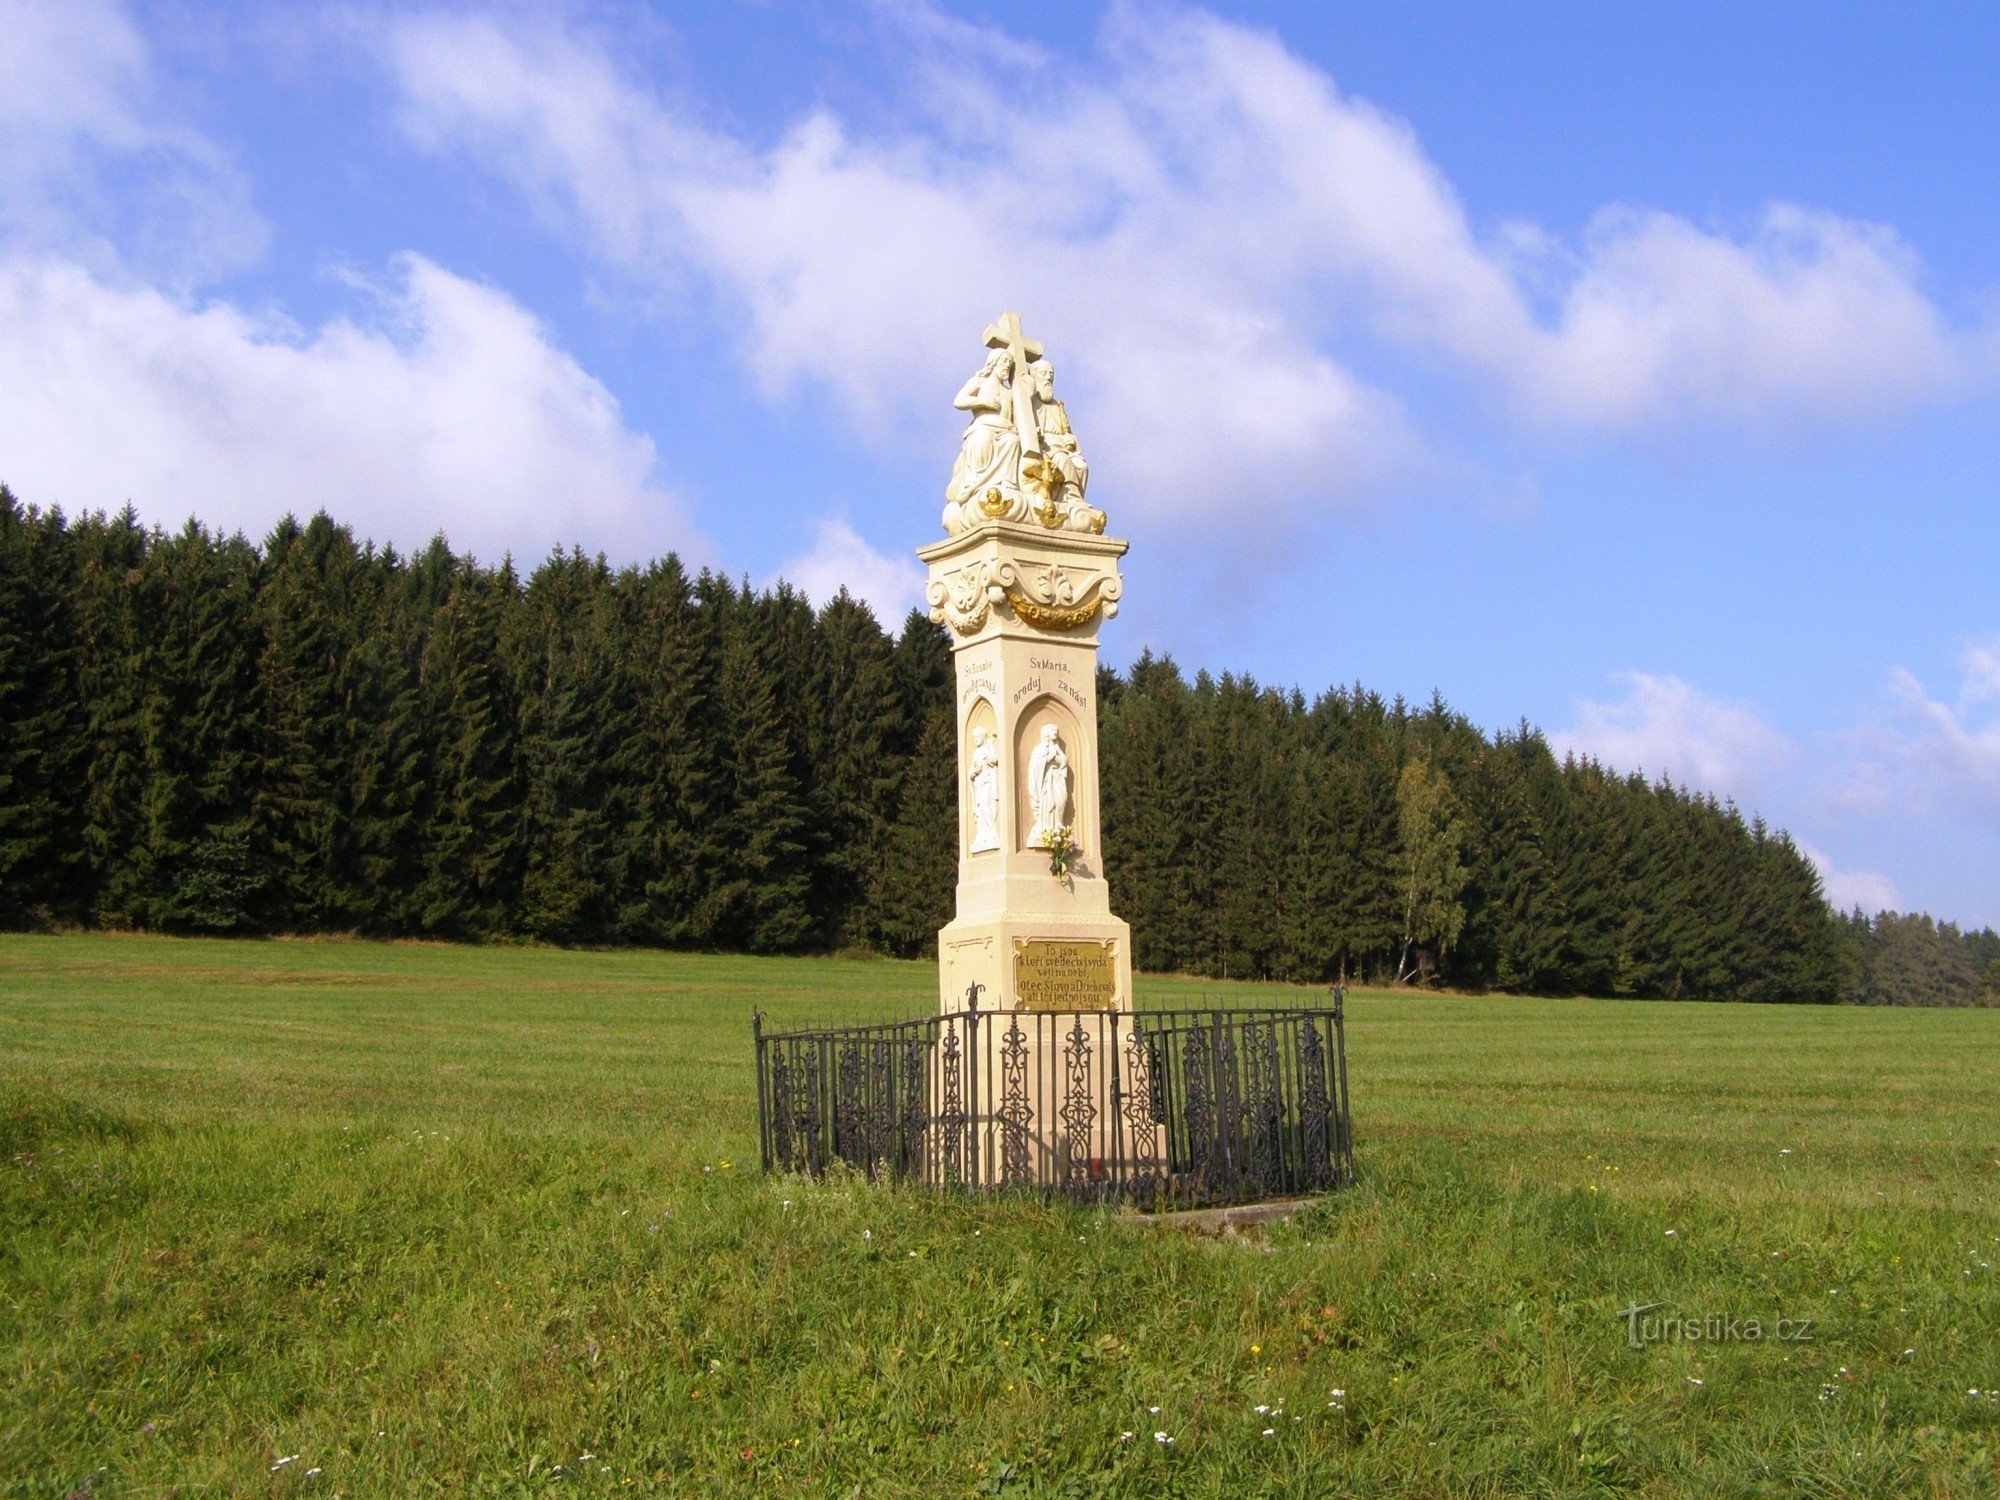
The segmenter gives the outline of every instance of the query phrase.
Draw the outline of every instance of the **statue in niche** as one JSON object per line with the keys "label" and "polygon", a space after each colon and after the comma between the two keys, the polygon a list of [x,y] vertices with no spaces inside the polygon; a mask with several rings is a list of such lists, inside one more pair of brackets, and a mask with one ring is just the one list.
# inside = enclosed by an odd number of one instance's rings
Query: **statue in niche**
{"label": "statue in niche", "polygon": [[1039,342],[1025,337],[1017,315],[1008,311],[984,332],[990,354],[954,399],[954,406],[971,414],[947,487],[943,524],[954,535],[993,520],[1036,522],[1051,529],[1102,533],[1106,515],[1084,503],[1089,471],[1063,404],[1055,395],[1053,370]]}
{"label": "statue in niche", "polygon": [[998,773],[1000,758],[998,739],[992,730],[981,727],[974,730],[968,773],[972,799],[973,827],[969,850],[974,853],[1000,849],[998,825]]}
{"label": "statue in niche", "polygon": [[1033,827],[1028,843],[1034,847],[1049,847],[1054,830],[1067,826],[1070,785],[1069,762],[1055,725],[1044,725],[1028,763],[1027,778]]}

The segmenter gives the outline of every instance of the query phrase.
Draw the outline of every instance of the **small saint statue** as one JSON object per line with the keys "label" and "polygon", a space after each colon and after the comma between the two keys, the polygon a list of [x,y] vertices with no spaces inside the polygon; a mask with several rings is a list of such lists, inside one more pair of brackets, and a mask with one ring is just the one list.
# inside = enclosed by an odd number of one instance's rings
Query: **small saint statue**
{"label": "small saint statue", "polygon": [[992,730],[981,726],[974,731],[968,771],[974,825],[968,851],[973,853],[996,850],[1001,846],[998,825],[998,773],[1000,760],[998,740]]}
{"label": "small saint statue", "polygon": [[1033,823],[1033,830],[1028,841],[1031,847],[1050,847],[1055,830],[1067,826],[1070,774],[1068,758],[1055,725],[1045,724],[1028,762],[1027,779]]}

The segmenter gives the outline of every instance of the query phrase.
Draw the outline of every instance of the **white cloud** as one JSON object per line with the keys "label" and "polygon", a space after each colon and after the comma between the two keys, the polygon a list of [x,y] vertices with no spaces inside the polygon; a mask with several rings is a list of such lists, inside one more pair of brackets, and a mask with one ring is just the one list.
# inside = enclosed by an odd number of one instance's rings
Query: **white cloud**
{"label": "white cloud", "polygon": [[1988,368],[1989,340],[1952,331],[1920,290],[1914,257],[1891,230],[1782,204],[1737,238],[1664,213],[1612,207],[1597,215],[1574,247],[1535,225],[1502,225],[1485,242],[1409,128],[1335,85],[1268,34],[1194,11],[1136,5],[1113,11],[1094,55],[1057,58],[923,8],[895,10],[879,76],[896,81],[892,125],[863,125],[823,107],[766,144],[697,121],[698,101],[668,96],[619,65],[611,41],[547,19],[399,12],[384,14],[373,39],[395,79],[408,132],[505,175],[609,264],[669,296],[712,286],[736,309],[741,354],[774,393],[807,379],[829,388],[865,432],[897,432],[915,419],[934,443],[978,328],[1008,304],[1050,345],[1109,505],[1125,502],[1165,521],[1210,526],[1219,504],[1256,504],[1267,538],[1291,510],[1346,502],[1425,459],[1395,396],[1350,369],[1360,349],[1445,364],[1529,423],[1625,430],[1688,422],[1734,424],[1878,414],[1938,396]]}
{"label": "white cloud", "polygon": [[2000,641],[1968,645],[1960,656],[1965,675],[1961,701],[1967,707],[1989,701],[2000,701]]}
{"label": "white cloud", "polygon": [[[742,355],[774,398],[806,379],[825,383],[864,431],[900,435],[918,424],[938,451],[940,499],[953,417],[946,402],[979,354],[975,335],[1004,305],[1016,306],[1051,350],[1088,452],[1151,512],[1194,519],[1249,491],[1276,505],[1310,492],[1343,496],[1414,457],[1395,403],[1318,351],[1275,303],[1238,292],[1229,245],[1243,243],[1242,224],[1205,226],[1212,211],[1182,192],[1146,203],[1096,232],[1076,228],[1156,165],[1144,159],[1136,119],[1106,120],[1142,157],[1104,159],[1115,143],[1093,138],[1087,116],[1118,105],[1111,99],[1050,97],[1047,123],[989,141],[861,140],[837,117],[815,113],[765,151],[692,123],[684,109],[625,77],[589,39],[482,18],[435,14],[392,19],[382,41],[402,89],[405,125],[431,147],[457,147],[515,179],[545,211],[573,224],[603,259],[672,294],[694,276],[717,282],[743,311]],[[1002,109],[993,78],[962,74],[960,120]]]}
{"label": "white cloud", "polygon": [[925,574],[913,559],[886,556],[872,547],[845,520],[831,519],[819,522],[812,551],[782,563],[775,576],[788,581],[816,605],[823,606],[843,589],[870,606],[879,623],[892,634],[899,630],[908,611],[921,605]]}
{"label": "white cloud", "polygon": [[156,97],[151,51],[124,7],[107,0],[0,0],[0,230],[16,250],[31,246],[79,257],[100,268],[124,261],[183,285],[254,260],[263,252],[270,230],[251,205],[243,176],[211,141],[179,120]]}
{"label": "white cloud", "polygon": [[555,544],[575,541],[631,559],[676,546],[704,555],[676,500],[656,484],[654,444],[623,426],[617,402],[505,294],[408,255],[384,286],[366,290],[380,313],[368,326],[344,319],[307,332],[219,301],[196,306],[148,288],[111,283],[67,261],[25,258],[0,261],[0,367],[9,370],[7,399],[0,402],[0,476],[26,501],[115,508],[130,499],[145,517],[172,526],[194,513],[209,523],[259,534],[283,514],[325,508],[362,535],[410,548],[443,529],[456,546],[493,558],[509,547],[531,563]]}
{"label": "white cloud", "polygon": [[1888,876],[1872,870],[1843,869],[1816,846],[1800,841],[1797,846],[1819,871],[1828,902],[1837,910],[1845,912],[1858,908],[1871,915],[1884,910],[1902,910],[1904,903],[1896,885]]}
{"label": "white cloud", "polygon": [[1789,739],[1751,709],[1709,696],[1678,677],[1634,672],[1617,677],[1628,689],[1621,701],[1578,700],[1574,726],[1550,735],[1551,743],[1560,751],[1590,757],[1619,772],[1641,771],[1748,804],[1792,765],[1796,753]]}
{"label": "white cloud", "polygon": [[[1622,673],[1623,695],[1610,701],[1578,701],[1572,726],[1549,736],[1558,751],[1590,756],[1621,772],[1640,770],[1734,800],[1747,816],[1761,812],[1774,824],[1789,826],[1800,849],[1819,870],[1828,899],[1838,909],[1903,910],[1922,904],[1968,921],[1994,921],[1976,878],[1969,890],[1911,890],[1907,882],[1935,881],[1939,857],[1963,858],[1972,871],[1991,861],[1992,832],[2000,829],[2000,701],[1992,677],[2000,641],[1969,646],[1961,655],[1964,677],[1956,704],[1933,699],[1907,671],[1894,672],[1888,704],[1872,714],[1855,705],[1846,728],[1792,740],[1751,707],[1719,700],[1675,676]],[[1838,840],[1845,854],[1867,860],[1867,867],[1853,868],[1828,855],[1817,839]],[[1813,830],[1813,842],[1796,836],[1801,827]]]}
{"label": "white cloud", "polygon": [[1960,652],[1961,684],[1955,704],[1934,698],[1914,674],[1900,667],[1891,674],[1891,715],[1865,728],[1858,737],[1863,747],[1860,783],[1879,805],[1924,806],[1970,815],[1989,824],[2000,825],[2000,641],[1969,644]]}
{"label": "white cloud", "polygon": [[[1554,329],[1538,330],[1521,351],[1530,357],[1516,395],[1544,418],[1633,427],[1664,420],[1750,420],[1873,415],[1948,392],[1990,365],[1985,335],[1960,342],[1920,290],[1917,259],[1892,230],[1781,203],[1765,210],[1751,235],[1737,243],[1670,215],[1613,209],[1597,217]],[[1491,357],[1511,357],[1504,343],[1491,349]]]}

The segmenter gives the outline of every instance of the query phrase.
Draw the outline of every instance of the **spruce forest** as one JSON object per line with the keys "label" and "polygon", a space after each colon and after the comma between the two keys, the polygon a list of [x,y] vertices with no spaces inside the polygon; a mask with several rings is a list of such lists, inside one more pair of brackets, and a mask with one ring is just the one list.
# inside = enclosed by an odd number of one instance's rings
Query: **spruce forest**
{"label": "spruce forest", "polygon": [[[925,955],[950,912],[956,867],[952,665],[944,631],[914,612],[893,636],[844,593],[818,609],[783,584],[763,592],[667,559],[619,570],[576,552],[553,554],[526,577],[454,555],[442,539],[408,557],[362,542],[325,515],[280,525],[264,542],[25,506],[0,486],[0,924],[249,934],[325,932],[774,952],[851,949]],[[1352,686],[1307,698],[1147,656],[1100,681],[1104,832],[1116,908],[1131,921],[1141,969],[1325,983],[1341,976],[1538,993],[1819,1002],[1970,1003],[2000,988],[2000,938],[1918,918],[1834,913],[1812,866],[1787,836],[1710,797],[1557,756],[1528,725],[1489,737],[1438,699],[1418,708]]]}

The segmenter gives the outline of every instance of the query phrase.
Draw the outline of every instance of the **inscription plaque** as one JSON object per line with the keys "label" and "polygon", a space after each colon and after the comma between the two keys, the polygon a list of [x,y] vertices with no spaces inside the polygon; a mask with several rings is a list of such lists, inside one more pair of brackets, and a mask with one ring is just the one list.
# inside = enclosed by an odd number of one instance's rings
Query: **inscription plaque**
{"label": "inscription plaque", "polygon": [[1017,1007],[1023,1011],[1108,1010],[1117,1008],[1115,941],[1015,940],[1015,992]]}

